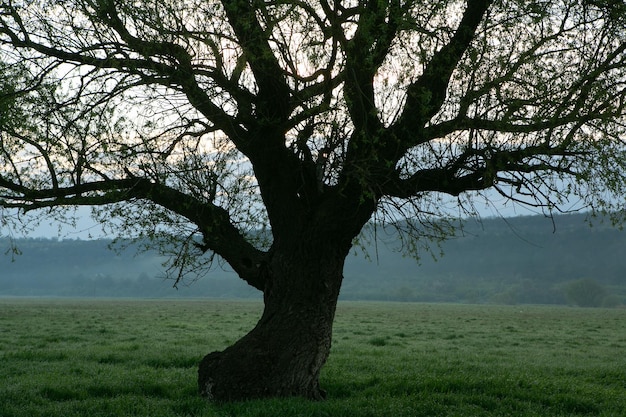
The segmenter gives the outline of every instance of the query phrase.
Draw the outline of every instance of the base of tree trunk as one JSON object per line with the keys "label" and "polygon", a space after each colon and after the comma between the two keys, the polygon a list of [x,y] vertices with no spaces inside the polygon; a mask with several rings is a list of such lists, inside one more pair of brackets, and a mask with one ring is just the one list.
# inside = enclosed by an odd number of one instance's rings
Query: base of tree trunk
{"label": "base of tree trunk", "polygon": [[248,334],[224,351],[210,353],[203,358],[199,366],[198,383],[200,394],[210,400],[220,402],[252,399],[296,396],[319,401],[326,397],[325,392],[320,389],[319,380],[320,372],[330,353],[333,321],[342,278],[344,253],[325,243],[322,247],[331,254],[315,255],[315,251],[306,247],[287,257],[275,253],[272,265],[272,279],[264,291],[264,311],[258,323]]}
{"label": "base of tree trunk", "polygon": [[205,356],[200,363],[198,374],[198,383],[200,394],[208,400],[220,402],[238,401],[252,399],[278,397],[302,397],[313,400],[324,400],[326,395],[319,385],[319,372],[327,356],[327,352],[319,352],[321,356],[306,349],[299,352],[286,346],[272,346],[255,339],[253,331],[234,345],[221,352],[213,352]]}
{"label": "base of tree trunk", "polygon": [[205,356],[199,365],[198,378],[199,391],[202,396],[213,401],[222,402],[262,398],[298,396],[314,400],[321,400],[325,398],[325,392],[319,388],[319,378],[320,372],[330,352],[334,311],[335,303],[314,303],[296,306],[292,303],[267,303],[263,316],[254,329],[233,345],[221,352],[214,352]]}

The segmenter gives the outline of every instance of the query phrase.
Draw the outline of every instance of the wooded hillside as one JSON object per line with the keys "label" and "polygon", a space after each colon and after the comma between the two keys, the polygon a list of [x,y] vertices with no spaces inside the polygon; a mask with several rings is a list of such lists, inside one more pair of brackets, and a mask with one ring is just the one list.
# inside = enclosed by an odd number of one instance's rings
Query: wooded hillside
{"label": "wooded hillside", "polygon": [[[626,303],[626,234],[599,220],[592,220],[591,228],[583,215],[560,215],[551,220],[538,215],[503,219],[485,219],[481,222],[467,221],[459,235],[440,244],[443,254],[435,259],[426,251],[419,263],[398,253],[392,239],[386,234],[385,240],[392,243],[366,246],[367,257],[359,250],[348,258],[341,298],[353,300],[372,300],[567,304],[582,304],[613,306]],[[233,273],[216,267],[211,274],[188,286],[172,287],[173,281],[164,280],[163,259],[153,252],[138,253],[133,248],[117,253],[108,248],[109,240],[77,240],[21,239],[16,242],[22,254],[13,258],[9,252],[0,258],[0,296],[193,297],[243,298],[260,296],[258,292],[237,279]],[[5,239],[0,243],[8,250],[10,241]],[[433,246],[434,255],[439,255],[439,248]]]}

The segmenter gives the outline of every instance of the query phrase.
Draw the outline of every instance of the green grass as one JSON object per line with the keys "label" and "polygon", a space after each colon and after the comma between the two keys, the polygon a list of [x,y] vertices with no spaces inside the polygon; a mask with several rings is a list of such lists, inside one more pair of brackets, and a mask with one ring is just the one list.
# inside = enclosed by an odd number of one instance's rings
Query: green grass
{"label": "green grass", "polygon": [[62,416],[388,416],[626,416],[626,310],[379,303],[342,303],[337,313],[333,349],[322,376],[322,383],[330,398],[321,404],[298,399],[254,401],[223,405],[209,404],[196,395],[196,365],[205,353],[226,347],[253,327],[262,308],[258,302],[179,301],[0,300],[0,417]]}

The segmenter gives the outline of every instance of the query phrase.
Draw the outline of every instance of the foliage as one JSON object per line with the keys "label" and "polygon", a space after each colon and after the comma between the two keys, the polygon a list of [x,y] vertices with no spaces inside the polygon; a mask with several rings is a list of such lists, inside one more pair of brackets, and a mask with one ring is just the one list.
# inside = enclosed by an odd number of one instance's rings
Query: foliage
{"label": "foliage", "polygon": [[[626,407],[623,391],[626,365],[622,349],[626,348],[624,310],[595,310],[571,308],[513,307],[378,303],[341,303],[338,310],[333,353],[322,378],[330,393],[326,402],[309,402],[299,399],[253,401],[223,405],[210,405],[195,396],[196,364],[208,346],[217,350],[241,336],[256,320],[262,308],[261,302],[8,300],[3,298],[0,302],[0,334],[12,336],[0,338],[0,365],[4,372],[0,384],[0,414],[5,417],[56,416],[233,416],[391,416],[406,417],[441,415],[472,416],[514,415],[522,417],[555,416],[619,416]],[[370,341],[384,339],[385,344]]]}

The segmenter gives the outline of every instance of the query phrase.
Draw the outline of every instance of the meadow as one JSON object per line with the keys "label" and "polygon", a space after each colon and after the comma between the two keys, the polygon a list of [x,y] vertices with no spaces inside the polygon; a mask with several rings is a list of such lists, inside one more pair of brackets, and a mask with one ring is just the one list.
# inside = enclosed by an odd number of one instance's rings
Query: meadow
{"label": "meadow", "polygon": [[562,307],[340,302],[334,329],[332,354],[322,374],[322,386],[328,391],[328,401],[312,402],[300,399],[259,400],[225,405],[210,404],[198,397],[196,390],[196,364],[209,351],[223,349],[254,326],[263,306],[256,301],[168,300],[108,300],[0,299],[0,417],[64,416],[208,416],[412,416],[577,416],[620,417],[626,415],[626,309],[586,309]]}

